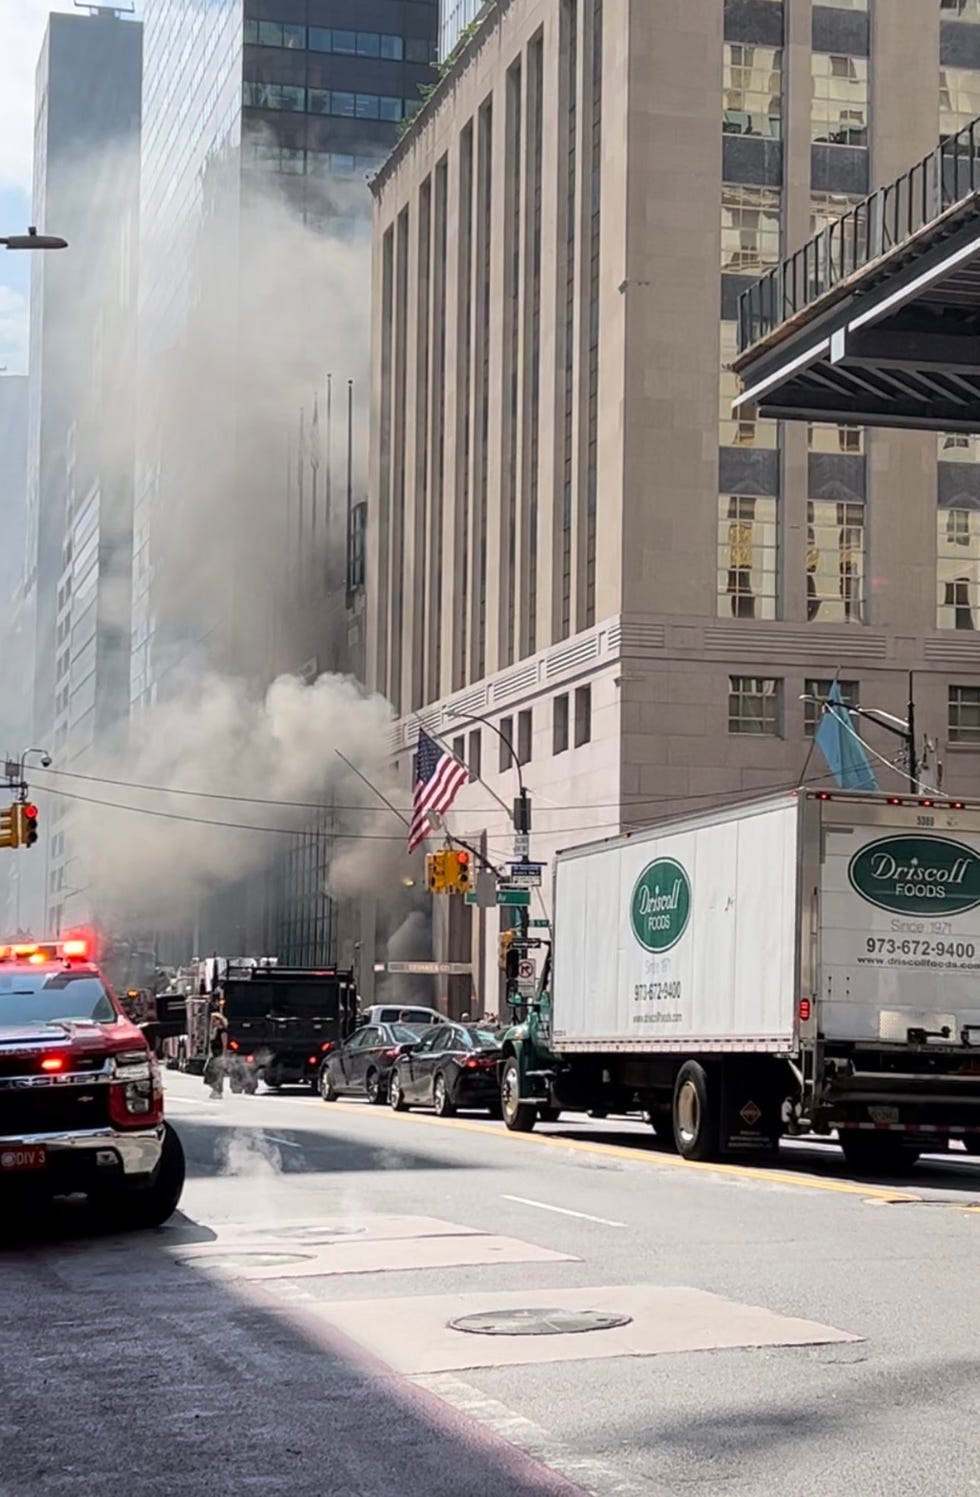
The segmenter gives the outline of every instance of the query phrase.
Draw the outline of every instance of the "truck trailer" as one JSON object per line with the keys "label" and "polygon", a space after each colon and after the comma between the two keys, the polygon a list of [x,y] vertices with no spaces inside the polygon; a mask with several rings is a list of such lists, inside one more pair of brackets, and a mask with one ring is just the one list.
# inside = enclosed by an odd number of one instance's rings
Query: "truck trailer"
{"label": "truck trailer", "polygon": [[555,861],[552,948],[537,995],[505,1038],[500,1075],[503,1113],[509,1129],[524,1131],[564,1109],[603,1115],[640,1108],[648,1115],[662,1144],[693,1160],[775,1152],[781,1136],[836,1135],[849,1165],[859,1170],[894,1171],[960,1137],[971,1152],[980,1152],[980,804],[931,797],[799,790],[758,798],[559,853]]}

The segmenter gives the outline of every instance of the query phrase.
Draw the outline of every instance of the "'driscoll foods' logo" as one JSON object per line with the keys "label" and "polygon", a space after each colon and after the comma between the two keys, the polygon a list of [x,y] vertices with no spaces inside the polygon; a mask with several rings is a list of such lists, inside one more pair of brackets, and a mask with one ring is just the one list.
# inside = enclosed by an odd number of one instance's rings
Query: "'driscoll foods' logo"
{"label": "'driscoll foods' logo", "polygon": [[647,866],[637,881],[631,898],[631,923],[635,937],[646,950],[656,953],[666,952],[679,941],[688,924],[691,908],[691,884],[684,868],[673,859],[660,859]]}
{"label": "'driscoll foods' logo", "polygon": [[980,859],[971,847],[943,838],[908,835],[886,838],[867,845],[852,857],[848,870],[849,882],[862,898],[884,910],[907,915],[954,915],[963,913],[980,905]]}

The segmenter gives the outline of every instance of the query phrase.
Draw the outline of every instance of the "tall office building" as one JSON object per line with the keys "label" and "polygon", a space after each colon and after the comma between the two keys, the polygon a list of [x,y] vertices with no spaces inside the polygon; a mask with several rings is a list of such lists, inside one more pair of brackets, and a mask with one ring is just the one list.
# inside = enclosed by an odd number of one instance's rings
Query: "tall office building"
{"label": "tall office building", "polygon": [[[975,440],[841,429],[731,419],[737,296],[746,285],[980,111],[980,4],[975,0],[910,5],[812,0],[515,0],[491,9],[376,181],[369,621],[371,680],[400,713],[392,751],[408,786],[418,723],[442,735],[482,778],[461,795],[452,823],[504,861],[511,835],[506,812],[517,778],[496,729],[512,742],[534,802],[536,857],[742,792],[790,784],[824,769],[813,749],[814,703],[838,671],[846,697],[903,715],[912,671],[920,727],[935,743],[926,777],[961,793],[980,793],[980,451]],[[454,908],[436,957],[472,961],[487,1007],[497,1007],[496,919],[473,915]],[[870,728],[873,751],[892,760],[896,741]],[[879,763],[883,785],[904,783]]]}
{"label": "tall office building", "polygon": [[[134,711],[178,695],[213,669],[259,685],[284,669],[307,674],[356,668],[362,648],[364,463],[354,463],[347,485],[347,389],[365,388],[369,342],[370,173],[377,170],[434,78],[438,17],[437,0],[210,0],[189,10],[182,0],[146,0],[139,338],[140,449],[137,461],[131,694]],[[328,961],[336,945],[326,884],[322,827],[285,860],[272,906],[267,882],[229,890],[202,915],[200,927],[213,945],[277,951],[284,960]]]}
{"label": "tall office building", "polygon": [[[23,589],[26,531],[26,508],[28,384],[26,375],[0,375],[0,534],[4,538],[0,557],[0,753],[15,756],[28,746],[31,729],[30,709],[33,666],[33,638],[25,629],[24,596]],[[20,923],[18,905],[20,863],[7,856],[0,872],[0,930],[13,933]]]}
{"label": "tall office building", "polygon": [[448,58],[460,42],[467,28],[473,24],[479,15],[494,0],[440,0],[441,6],[439,38],[439,50],[441,58]]}
{"label": "tall office building", "polygon": [[[34,690],[32,742],[48,749],[62,768],[84,769],[95,749],[119,737],[128,714],[132,505],[134,328],[142,29],[127,13],[93,6],[88,14],[51,14],[37,67],[33,212],[39,226],[69,239],[69,252],[34,257],[31,288],[28,481],[28,573],[24,608],[34,621]],[[44,860],[44,898],[32,901],[29,920],[46,930],[88,915],[86,875],[73,847],[64,798],[42,800],[43,832],[31,872]]]}

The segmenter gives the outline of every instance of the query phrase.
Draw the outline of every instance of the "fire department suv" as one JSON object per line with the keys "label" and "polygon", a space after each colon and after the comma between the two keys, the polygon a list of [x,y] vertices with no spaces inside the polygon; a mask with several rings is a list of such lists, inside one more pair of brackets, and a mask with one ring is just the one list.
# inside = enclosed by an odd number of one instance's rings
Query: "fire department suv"
{"label": "fire department suv", "polygon": [[149,1227],[163,1224],[177,1208],[184,1181],[184,1157],[179,1138],[163,1117],[163,1097],[159,1069],[141,1030],[130,1019],[90,956],[88,943],[82,939],[51,943],[0,946],[0,1192],[16,1188],[44,1196],[85,1193],[94,1207],[122,1225]]}

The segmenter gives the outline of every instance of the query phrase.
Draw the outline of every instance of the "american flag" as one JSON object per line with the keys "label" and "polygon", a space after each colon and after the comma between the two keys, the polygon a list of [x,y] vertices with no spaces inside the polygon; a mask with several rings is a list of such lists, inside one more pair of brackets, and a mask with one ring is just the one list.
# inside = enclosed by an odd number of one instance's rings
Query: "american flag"
{"label": "american flag", "polygon": [[430,813],[443,815],[449,810],[460,790],[469,777],[467,768],[420,728],[416,758],[416,777],[413,796],[413,811],[408,837],[408,852],[413,852],[433,831],[429,818]]}

